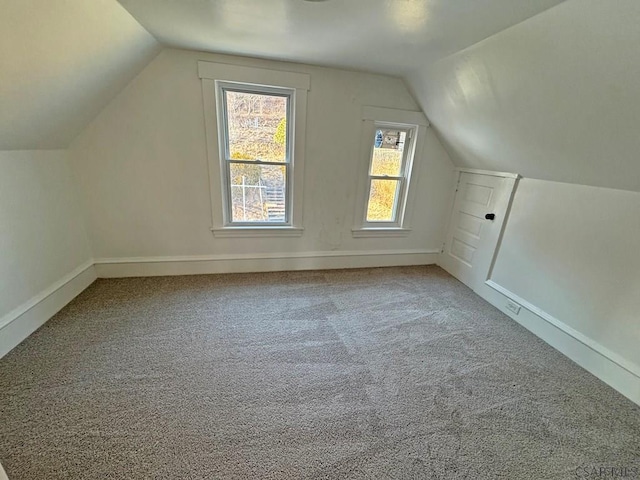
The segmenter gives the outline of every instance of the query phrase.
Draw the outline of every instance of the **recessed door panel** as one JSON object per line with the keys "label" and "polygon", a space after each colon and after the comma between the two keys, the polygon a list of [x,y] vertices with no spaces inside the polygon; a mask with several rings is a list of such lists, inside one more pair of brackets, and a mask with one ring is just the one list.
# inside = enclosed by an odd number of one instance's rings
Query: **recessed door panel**
{"label": "recessed door panel", "polygon": [[461,211],[461,212],[458,218],[458,229],[471,235],[477,238],[480,238],[483,223],[483,219],[477,217],[471,214],[466,213]]}
{"label": "recessed door panel", "polygon": [[472,266],[473,259],[473,255],[477,248],[465,243],[461,240],[455,237],[452,242],[451,249],[451,255],[463,262],[469,266]]}
{"label": "recessed door panel", "polygon": [[483,206],[489,206],[493,195],[493,187],[483,185],[479,185],[476,183],[467,182],[465,186],[465,193],[464,200],[467,202],[474,203]]}

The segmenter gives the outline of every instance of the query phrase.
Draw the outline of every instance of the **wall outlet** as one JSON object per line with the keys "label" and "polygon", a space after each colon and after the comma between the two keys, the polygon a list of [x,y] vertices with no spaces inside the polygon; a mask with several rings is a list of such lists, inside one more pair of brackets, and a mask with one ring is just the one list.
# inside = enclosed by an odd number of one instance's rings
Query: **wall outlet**
{"label": "wall outlet", "polygon": [[518,315],[520,311],[521,307],[520,305],[514,302],[509,300],[505,305],[506,309],[512,312],[516,315]]}

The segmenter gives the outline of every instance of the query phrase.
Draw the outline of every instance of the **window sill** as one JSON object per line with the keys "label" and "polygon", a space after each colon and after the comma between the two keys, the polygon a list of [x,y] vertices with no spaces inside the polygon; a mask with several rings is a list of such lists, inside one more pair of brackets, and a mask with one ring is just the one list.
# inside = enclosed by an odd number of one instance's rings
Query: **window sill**
{"label": "window sill", "polygon": [[409,235],[412,229],[392,227],[388,227],[386,228],[368,228],[352,229],[352,236],[355,238],[386,237],[404,237]]}
{"label": "window sill", "polygon": [[213,235],[218,238],[233,238],[270,237],[301,237],[305,229],[287,226],[274,226],[256,227],[232,226],[234,227],[212,228]]}

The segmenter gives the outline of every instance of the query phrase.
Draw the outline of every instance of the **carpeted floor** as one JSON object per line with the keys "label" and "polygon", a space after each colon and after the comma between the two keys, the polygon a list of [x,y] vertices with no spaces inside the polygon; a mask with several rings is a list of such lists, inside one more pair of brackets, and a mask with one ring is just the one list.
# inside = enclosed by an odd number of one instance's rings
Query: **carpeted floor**
{"label": "carpeted floor", "polygon": [[0,362],[0,459],[11,480],[62,479],[496,479],[572,479],[579,467],[640,467],[640,408],[580,368],[472,293],[469,289],[435,266],[381,269],[99,280]]}

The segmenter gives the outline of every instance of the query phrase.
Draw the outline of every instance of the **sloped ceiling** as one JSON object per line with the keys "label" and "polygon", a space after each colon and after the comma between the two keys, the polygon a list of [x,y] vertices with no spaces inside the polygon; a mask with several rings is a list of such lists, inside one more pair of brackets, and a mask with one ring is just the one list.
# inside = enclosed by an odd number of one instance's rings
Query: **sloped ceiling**
{"label": "sloped ceiling", "polygon": [[527,177],[629,190],[640,191],[640,2],[636,0],[569,0],[458,53],[430,65],[425,65],[408,77],[408,83],[439,134],[454,161],[458,165],[490,170],[517,172]]}
{"label": "sloped ceiling", "polygon": [[186,1],[166,0],[121,0],[129,12],[115,0],[0,0],[0,150],[66,148],[77,135],[109,102],[162,48],[155,35],[163,45],[354,68],[399,75],[414,68],[418,59],[422,65],[459,50],[558,3],[563,0],[537,0],[533,2],[514,2],[510,0],[469,0],[457,2],[446,0],[331,0],[327,2],[306,2],[302,0],[203,0]]}
{"label": "sloped ceiling", "polygon": [[132,15],[164,44],[178,48],[253,56],[323,65],[353,68],[396,75],[401,75],[413,69],[417,61],[426,63],[458,51],[561,2],[561,0],[331,0],[324,2],[296,0],[201,0],[186,1],[165,0],[118,0]]}
{"label": "sloped ceiling", "polygon": [[0,0],[0,150],[65,148],[82,129],[160,49],[158,42],[114,0]]}
{"label": "sloped ceiling", "polygon": [[539,0],[535,2],[506,0],[333,0],[317,3],[294,0],[120,0],[129,13],[115,0],[0,0],[0,150],[65,148],[87,124],[162,47],[145,27],[167,45],[403,74],[456,164],[482,169],[517,172],[527,177],[640,191],[640,134],[636,131],[640,112],[640,3],[636,0]]}

